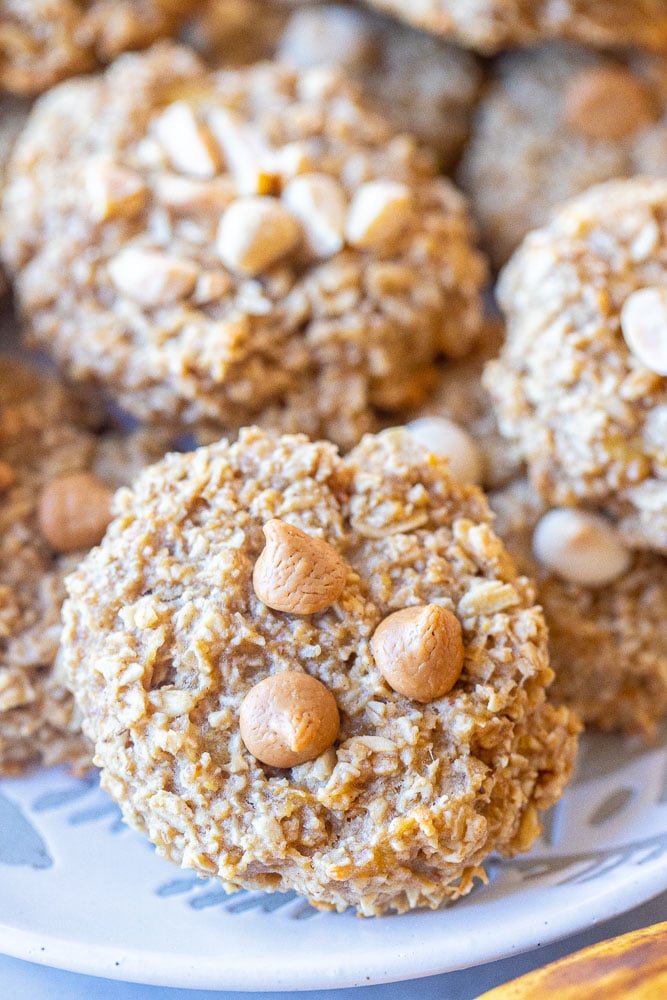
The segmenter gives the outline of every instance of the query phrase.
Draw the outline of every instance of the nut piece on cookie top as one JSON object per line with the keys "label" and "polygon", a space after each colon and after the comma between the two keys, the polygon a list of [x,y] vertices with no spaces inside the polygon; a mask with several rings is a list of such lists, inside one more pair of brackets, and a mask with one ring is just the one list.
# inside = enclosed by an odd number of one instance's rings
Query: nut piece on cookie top
{"label": "nut piece on cookie top", "polygon": [[[367,436],[344,458],[330,443],[249,428],[232,444],[224,440],[186,455],[169,455],[116,495],[116,514],[104,540],[68,579],[62,665],[83,714],[85,732],[94,742],[103,782],[130,824],[147,831],[165,857],[239,887],[298,892],[325,910],[355,907],[362,916],[436,905],[469,893],[489,853],[528,850],[539,830],[539,812],[558,799],[571,772],[579,722],[566,708],[554,708],[545,697],[552,675],[546,654],[546,632],[530,581],[520,575],[491,527],[486,500],[476,487],[455,481],[442,460],[400,430]],[[258,594],[255,566],[274,534]],[[386,669],[391,649],[401,652],[400,671]],[[289,600],[267,604],[264,584]],[[306,608],[293,601],[300,587],[308,596]]]}
{"label": "nut piece on cookie top", "polygon": [[483,0],[473,3],[468,0],[368,0],[371,4],[428,31],[489,54],[504,48],[528,45],[550,38],[573,38],[593,46],[608,47],[635,45],[640,48],[667,50],[667,14],[663,0],[606,0],[602,3],[585,0],[529,0]]}
{"label": "nut piece on cookie top", "polygon": [[211,437],[250,422],[325,436],[349,447],[386,415],[420,403],[434,377],[436,358],[465,356],[481,333],[480,291],[486,280],[486,265],[472,245],[473,234],[463,196],[437,172],[432,156],[362,103],[356,91],[331,69],[295,70],[267,62],[235,72],[210,72],[191,51],[164,43],[143,54],[122,56],[105,74],[61,84],[38,102],[12,158],[6,193],[3,257],[16,283],[17,299],[32,345],[46,348],[71,378],[102,384],[121,406],[140,420],[186,426]]}
{"label": "nut piece on cookie top", "polygon": [[60,609],[65,595],[63,579],[90,547],[100,542],[111,516],[109,506],[112,492],[142,466],[162,456],[168,442],[159,432],[123,434],[100,431],[101,415],[57,381],[5,354],[0,357],[0,775],[16,775],[36,764],[68,763],[80,768],[90,767],[92,749],[82,735],[72,699],[55,667],[60,631]]}
{"label": "nut piece on cookie top", "polygon": [[507,319],[507,337],[498,359],[487,364],[483,380],[493,399],[501,432],[517,447],[527,463],[532,485],[548,504],[555,507],[582,504],[614,517],[625,545],[667,553],[667,381],[661,370],[660,317],[667,315],[662,304],[667,283],[667,180],[637,178],[600,184],[562,206],[544,228],[531,232],[504,270],[499,285],[499,299]]}

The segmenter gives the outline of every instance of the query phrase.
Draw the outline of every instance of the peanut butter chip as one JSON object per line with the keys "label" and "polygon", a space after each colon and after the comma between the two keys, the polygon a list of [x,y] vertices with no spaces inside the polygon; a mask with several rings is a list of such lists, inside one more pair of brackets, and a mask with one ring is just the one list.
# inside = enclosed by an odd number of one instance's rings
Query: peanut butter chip
{"label": "peanut butter chip", "polygon": [[632,134],[645,125],[657,119],[659,112],[657,103],[644,83],[620,67],[605,66],[589,69],[576,76],[570,83],[564,98],[564,119],[568,126],[586,138],[594,140],[617,140]]}
{"label": "peanut butter chip", "polygon": [[449,692],[459,679],[463,667],[464,651],[461,625],[454,614],[436,604],[408,607],[389,615],[376,628],[370,644],[377,668],[394,691],[424,704]]}
{"label": "peanut butter chip", "polygon": [[266,544],[255,565],[253,575],[253,586],[258,599],[274,610],[291,613],[309,615],[323,610],[339,598],[344,588],[347,574],[347,566],[336,550],[325,541],[310,535],[298,528],[278,519],[272,519],[263,526]]}
{"label": "peanut butter chip", "polygon": [[639,290],[628,297],[623,306],[621,313],[621,326],[624,338],[629,348],[637,359],[648,369],[660,375],[667,375],[667,287],[652,287]]}
{"label": "peanut butter chip", "polygon": [[404,184],[386,180],[375,180],[363,184],[357,191],[350,206],[346,226],[346,237],[349,245],[366,250],[384,250],[392,246],[408,226],[412,213],[412,195],[410,189]]}
{"label": "peanut butter chip", "polygon": [[4,493],[14,485],[16,479],[16,475],[11,465],[4,461],[0,460],[0,494]]}
{"label": "peanut butter chip", "polygon": [[55,552],[64,553],[88,549],[100,542],[111,519],[110,505],[113,492],[90,472],[75,472],[54,479],[43,488],[39,501],[37,515],[39,529],[44,538]]}
{"label": "peanut butter chip", "polygon": [[250,689],[242,702],[240,712],[240,731],[243,742],[252,755],[264,764],[281,768],[292,767],[317,758],[335,742],[339,729],[339,714],[334,696],[320,681],[308,674],[295,671],[285,671],[268,677]]}
{"label": "peanut butter chip", "polygon": [[533,537],[533,550],[538,561],[565,580],[585,586],[599,586],[609,583],[623,575],[630,565],[631,555],[619,540],[613,527],[604,517],[592,513],[563,508],[550,511],[541,518],[535,529]]}

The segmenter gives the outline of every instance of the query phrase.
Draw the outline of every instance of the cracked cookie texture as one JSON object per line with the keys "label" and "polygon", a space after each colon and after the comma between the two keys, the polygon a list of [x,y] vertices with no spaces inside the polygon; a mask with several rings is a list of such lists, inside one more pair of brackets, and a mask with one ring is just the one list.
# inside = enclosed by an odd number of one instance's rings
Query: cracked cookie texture
{"label": "cracked cookie texture", "polygon": [[495,514],[494,526],[521,571],[535,580],[549,633],[549,657],[555,676],[549,697],[576,710],[588,727],[640,736],[649,744],[655,737],[657,726],[667,715],[667,559],[654,552],[634,552],[627,568],[617,579],[596,588],[564,580],[536,559],[532,543],[534,529],[548,508],[524,479],[520,479],[489,495],[489,502]]}
{"label": "cracked cookie texture", "polygon": [[667,180],[635,178],[598,185],[560,208],[547,226],[528,235],[502,273],[497,292],[507,319],[507,336],[498,359],[488,363],[483,378],[493,400],[500,429],[527,462],[530,480],[537,492],[552,506],[584,504],[613,516],[627,545],[667,552],[667,388],[666,377],[647,365],[628,347],[621,325],[622,308],[634,293],[648,288],[658,299],[667,280]]}
{"label": "cracked cookie texture", "polygon": [[160,457],[167,443],[141,433],[128,436],[99,433],[100,415],[56,381],[6,355],[0,359],[0,611],[0,775],[18,774],[31,765],[63,763],[85,768],[91,764],[91,746],[82,734],[73,701],[54,666],[60,637],[60,608],[65,595],[63,580],[86,550],[55,551],[40,527],[40,499],[49,483],[74,474],[89,473],[111,490],[122,483],[148,461]]}
{"label": "cracked cookie texture", "polygon": [[109,62],[125,50],[141,48],[175,31],[197,4],[199,0],[0,0],[0,88],[21,94],[38,94],[64,78],[92,70],[99,65]]}
{"label": "cracked cookie texture", "polygon": [[371,4],[406,20],[427,31],[449,37],[464,45],[488,54],[507,47],[530,45],[549,38],[575,39],[594,46],[607,47],[635,45],[642,48],[663,50],[667,48],[667,11],[662,0],[515,0],[396,0],[368,0]]}
{"label": "cracked cookie texture", "polygon": [[141,420],[184,425],[212,439],[250,422],[322,436],[348,447],[379,424],[379,415],[418,404],[434,378],[436,358],[464,356],[482,331],[480,291],[486,280],[486,263],[476,249],[463,195],[437,173],[432,156],[367,108],[336,72],[319,68],[300,71],[267,62],[246,70],[212,73],[188,50],[164,44],[146,54],[122,56],[103,76],[67,82],[41,98],[13,153],[5,197],[4,260],[15,281],[17,300],[33,345],[46,348],[69,376],[101,385],[126,410]]}
{"label": "cracked cookie texture", "polygon": [[[446,462],[419,448],[407,433],[394,430],[367,436],[344,458],[328,443],[249,428],[232,444],[222,441],[189,454],[168,456],[115,496],[115,517],[102,544],[68,577],[62,664],[79,704],[105,787],[120,805],[127,822],[148,834],[160,853],[180,865],[221,879],[227,889],[296,890],[318,907],[341,910],[352,905],[363,916],[438,904],[468,894],[492,850],[509,855],[529,848],[540,830],[539,812],[558,799],[571,773],[579,724],[575,715],[548,702],[545,691],[552,678],[546,653],[546,629],[529,580],[520,576],[492,528],[486,500],[476,488],[451,480]],[[336,699],[341,725],[336,743],[317,758],[287,769],[262,764],[246,749],[239,731],[240,706],[247,692],[264,679],[284,671],[304,672],[323,684]],[[391,690],[372,660],[370,641],[379,623],[395,610],[434,602],[456,615],[462,627],[464,655],[462,675],[448,694],[423,705]],[[326,609],[307,615],[273,611],[258,599],[252,585],[253,568],[264,546],[263,525],[277,518],[332,546],[348,566],[343,591]]]}

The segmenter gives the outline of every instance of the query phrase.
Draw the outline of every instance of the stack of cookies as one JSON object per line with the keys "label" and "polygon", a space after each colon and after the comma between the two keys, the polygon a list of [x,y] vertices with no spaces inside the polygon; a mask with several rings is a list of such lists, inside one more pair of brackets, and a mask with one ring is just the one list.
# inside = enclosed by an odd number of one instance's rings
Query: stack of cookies
{"label": "stack of cookies", "polygon": [[571,775],[581,723],[651,739],[667,709],[667,181],[660,178],[667,133],[667,13],[661,0],[597,3],[456,2],[341,4],[224,0],[52,3],[0,0],[0,251],[26,360],[0,358],[0,775],[57,763],[100,768],[102,785],[163,856],[234,888],[297,891],[318,907],[378,915],[456,900],[483,879],[487,856],[528,850],[541,831],[540,814],[559,799]]}

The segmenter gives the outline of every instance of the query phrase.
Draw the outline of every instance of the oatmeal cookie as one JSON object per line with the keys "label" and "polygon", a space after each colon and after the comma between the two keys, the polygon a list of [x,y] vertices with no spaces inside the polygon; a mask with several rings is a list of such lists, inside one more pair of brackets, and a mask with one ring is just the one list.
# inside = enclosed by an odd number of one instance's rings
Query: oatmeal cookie
{"label": "oatmeal cookie", "polygon": [[504,263],[527,232],[546,223],[552,207],[598,182],[635,175],[665,176],[667,172],[667,75],[663,59],[650,56],[614,57],[573,45],[552,43],[532,51],[508,53],[496,62],[493,79],[476,113],[458,178],[469,196],[482,236],[482,242],[497,267]]}
{"label": "oatmeal cookie", "polygon": [[82,768],[90,764],[91,747],[81,733],[73,702],[54,669],[60,630],[60,610],[64,595],[63,579],[89,547],[100,539],[109,518],[110,492],[146,463],[164,453],[154,435],[136,434],[124,438],[116,434],[97,434],[99,417],[58,383],[4,354],[0,358],[0,775],[19,773],[29,765],[68,762]]}
{"label": "oatmeal cookie", "polygon": [[[219,877],[228,888],[295,890],[323,909],[353,906],[364,916],[439,904],[469,892],[489,853],[527,850],[540,830],[538,812],[557,800],[571,771],[578,724],[567,709],[552,707],[544,695],[552,676],[546,656],[546,632],[528,580],[520,576],[490,526],[486,500],[475,487],[452,481],[445,463],[398,430],[367,436],[343,459],[331,444],[250,428],[233,445],[223,441],[185,456],[168,456],[115,496],[115,516],[102,547],[93,551],[69,579],[63,642],[64,666],[95,747],[104,787],[119,802],[128,823],[148,833],[160,852],[181,866]],[[444,687],[429,686],[442,655],[455,672]]]}
{"label": "oatmeal cookie", "polygon": [[[576,710],[588,726],[639,735],[649,742],[655,737],[656,726],[667,714],[667,561],[663,555],[647,552],[627,553],[624,562],[616,562],[614,538],[603,538],[609,526],[581,511],[550,511],[524,480],[518,480],[503,490],[489,495],[489,502],[497,516],[493,525],[521,570],[535,579],[549,632],[549,655],[556,676],[550,692],[552,699]],[[572,543],[583,558],[593,560],[611,565],[611,577],[595,587],[580,581],[581,572],[573,572]],[[561,553],[567,557],[557,573]]]}
{"label": "oatmeal cookie", "polygon": [[662,50],[667,49],[667,11],[663,0],[523,0],[440,0],[367,0],[370,4],[402,18],[427,31],[452,38],[461,44],[489,54],[506,47],[530,45],[544,39],[557,38],[573,39],[601,47],[634,45],[642,48]]}
{"label": "oatmeal cookie", "polygon": [[252,421],[326,437],[348,446],[378,423],[378,414],[415,405],[427,390],[437,356],[465,356],[481,330],[480,292],[486,266],[471,244],[471,229],[464,200],[448,181],[436,175],[432,157],[367,109],[333,69],[295,70],[268,62],[240,71],[211,73],[189,50],[164,44],[146,54],[123,56],[103,77],[66,82],[41,99],[14,151],[4,202],[7,224],[2,248],[33,345],[47,348],[70,377],[101,383],[129,413],[147,422],[178,422],[214,437]]}
{"label": "oatmeal cookie", "polygon": [[125,50],[145,47],[157,39],[169,35],[178,27],[200,0],[0,0],[0,88],[21,94],[38,94],[64,78],[92,70],[98,65],[108,62]]}
{"label": "oatmeal cookie", "polygon": [[294,13],[278,45],[278,57],[302,68],[330,62],[340,64],[351,77],[359,81],[367,95],[377,102],[382,111],[397,128],[413,133],[436,151],[443,169],[451,169],[458,159],[469,132],[471,116],[480,92],[481,74],[479,63],[471,53],[409,28],[392,19],[377,15],[362,8],[335,4],[301,5]]}
{"label": "oatmeal cookie", "polygon": [[499,299],[507,318],[507,339],[498,359],[488,364],[483,378],[495,405],[501,432],[517,445],[527,462],[532,484],[551,506],[586,504],[612,514],[629,545],[667,552],[667,365],[664,332],[667,321],[667,181],[638,178],[601,184],[561,207],[547,226],[530,234],[505,268],[499,284]]}

